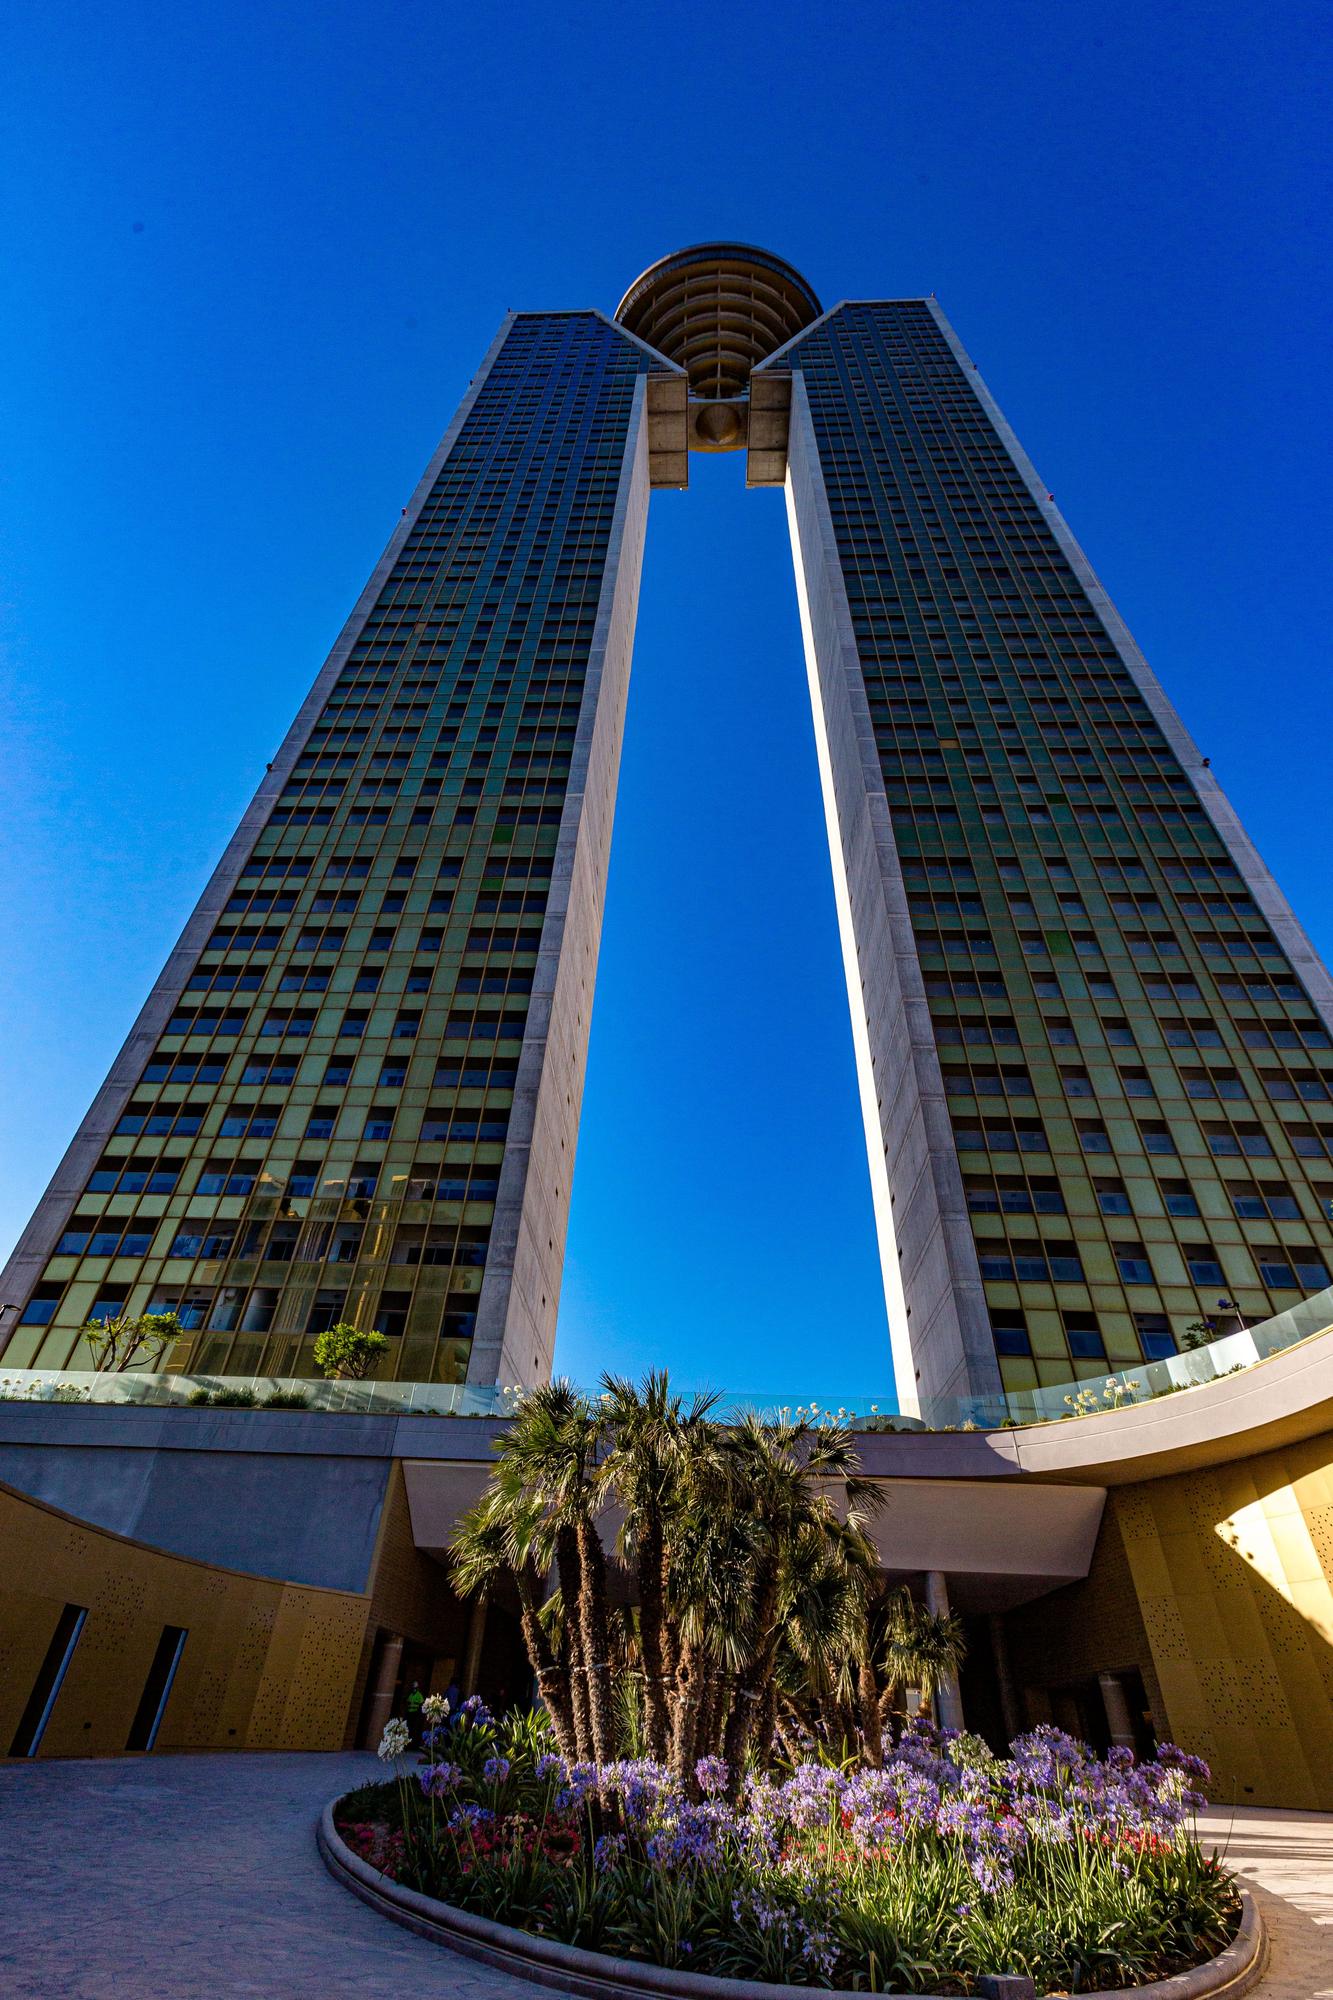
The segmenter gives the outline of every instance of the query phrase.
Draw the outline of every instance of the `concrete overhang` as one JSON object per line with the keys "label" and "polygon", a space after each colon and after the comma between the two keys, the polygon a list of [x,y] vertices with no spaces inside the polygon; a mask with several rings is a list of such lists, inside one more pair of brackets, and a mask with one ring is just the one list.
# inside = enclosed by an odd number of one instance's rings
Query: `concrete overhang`
{"label": "concrete overhang", "polygon": [[[938,1569],[948,1575],[951,1597],[963,1611],[992,1611],[1020,1604],[1087,1575],[1103,1511],[1106,1491],[1098,1486],[1047,1485],[1016,1480],[986,1490],[982,1506],[973,1481],[910,1476],[875,1480],[885,1499],[871,1531],[887,1574],[905,1578]],[[414,1540],[418,1550],[440,1561],[447,1559],[459,1518],[479,1498],[488,1469],[474,1461],[407,1460],[403,1468]],[[612,1515],[602,1522],[602,1540],[611,1547],[618,1531],[618,1519]]]}

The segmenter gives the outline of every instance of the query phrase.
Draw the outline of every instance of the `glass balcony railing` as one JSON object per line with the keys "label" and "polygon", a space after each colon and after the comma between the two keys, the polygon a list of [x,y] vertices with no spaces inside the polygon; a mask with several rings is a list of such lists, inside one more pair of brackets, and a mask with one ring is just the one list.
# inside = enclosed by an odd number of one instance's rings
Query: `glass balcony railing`
{"label": "glass balcony railing", "polygon": [[[929,1403],[918,1417],[898,1412],[891,1393],[880,1397],[796,1396],[785,1392],[719,1391],[715,1414],[724,1419],[752,1411],[771,1421],[803,1420],[815,1424],[846,1423],[859,1430],[990,1430],[1062,1420],[1112,1410],[1182,1392],[1249,1368],[1333,1327],[1333,1286],[1274,1317],[1168,1359],[1051,1386]],[[508,1386],[193,1375],[140,1371],[105,1373],[4,1369],[0,1362],[0,1401],[188,1407],[291,1409],[384,1416],[507,1417],[518,1408],[523,1391]]]}

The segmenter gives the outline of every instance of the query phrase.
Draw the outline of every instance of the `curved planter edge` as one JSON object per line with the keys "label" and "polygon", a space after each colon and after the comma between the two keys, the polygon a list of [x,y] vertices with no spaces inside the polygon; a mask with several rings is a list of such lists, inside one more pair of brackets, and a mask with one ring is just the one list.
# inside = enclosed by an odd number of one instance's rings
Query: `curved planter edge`
{"label": "curved planter edge", "polygon": [[[664,1968],[584,1950],[505,1926],[413,1891],[379,1873],[348,1848],[334,1827],[332,1802],[324,1808],[317,1826],[318,1849],[331,1875],[372,1909],[427,1939],[520,1978],[597,2000],[799,2000],[871,2000],[866,1994],[747,1981]],[[1225,2000],[1240,2000],[1261,1978],[1267,1966],[1268,1940],[1259,1910],[1249,1890],[1240,1888],[1241,1918],[1234,1940],[1221,1954],[1188,1972],[1138,1987],[1083,1995],[1082,2000]]]}

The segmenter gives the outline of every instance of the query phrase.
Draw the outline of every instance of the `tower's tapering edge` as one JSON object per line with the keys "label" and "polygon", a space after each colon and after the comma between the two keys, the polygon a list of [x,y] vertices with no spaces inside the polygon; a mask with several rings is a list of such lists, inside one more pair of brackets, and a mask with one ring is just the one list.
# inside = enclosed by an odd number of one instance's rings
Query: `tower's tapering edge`
{"label": "tower's tapering edge", "polygon": [[994,1394],[1001,1386],[989,1319],[854,633],[804,382],[796,368],[793,383],[786,492],[790,528],[897,1390],[902,1410],[915,1414],[924,1400]]}
{"label": "tower's tapering edge", "polygon": [[[235,890],[242,867],[282,791],[428,499],[518,315],[511,311],[506,315],[416,487],[381,556],[220,859],[110,1069],[0,1275],[0,1301],[19,1305],[28,1297],[65,1226],[108,1137],[119,1120],[149,1056],[183,994],[186,983],[224,905]],[[18,1331],[16,1313],[0,1331],[0,1356]]]}
{"label": "tower's tapering edge", "polygon": [[552,871],[551,886],[519,1064],[468,1373],[469,1382],[527,1384],[549,1380],[551,1371],[632,654],[650,490],[648,376],[637,380]]}
{"label": "tower's tapering edge", "polygon": [[1285,895],[1257,851],[1232,804],[1154,673],[1065,519],[936,299],[925,302],[957,361],[966,372],[977,397],[1114,644],[1248,889],[1301,979],[1315,1009],[1333,1032],[1333,979]]}

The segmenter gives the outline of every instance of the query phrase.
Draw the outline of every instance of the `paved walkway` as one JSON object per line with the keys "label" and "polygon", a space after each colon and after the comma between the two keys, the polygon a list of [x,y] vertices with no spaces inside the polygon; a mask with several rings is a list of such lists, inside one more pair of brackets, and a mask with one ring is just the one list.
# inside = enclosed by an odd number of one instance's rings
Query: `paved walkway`
{"label": "paved walkway", "polygon": [[1333,1816],[1257,1808],[1211,1809],[1203,1815],[1203,1830],[1256,1895],[1269,1933],[1272,1954],[1267,1975],[1255,1992],[1258,2000],[1333,2000]]}
{"label": "paved walkway", "polygon": [[313,1843],[317,1811],[330,1797],[383,1774],[373,1755],[221,1755],[78,1762],[44,1761],[0,1767],[0,1994],[7,2000],[218,2000],[238,1995],[277,2000],[540,2000],[541,1989],[473,1964],[378,1917],[329,1877]]}
{"label": "paved walkway", "polygon": [[[313,1828],[320,1803],[379,1772],[369,1755],[224,1755],[39,1763],[0,1766],[0,1994],[12,2000],[220,2000],[235,1994],[266,2000],[540,2000],[542,1989],[464,1960],[375,1916],[327,1875],[314,1847]],[[1333,1817],[1246,1810],[1209,1813],[1206,1830],[1259,1892],[1274,1941],[1273,1969],[1258,1992],[1262,2000],[1333,2000]]]}

